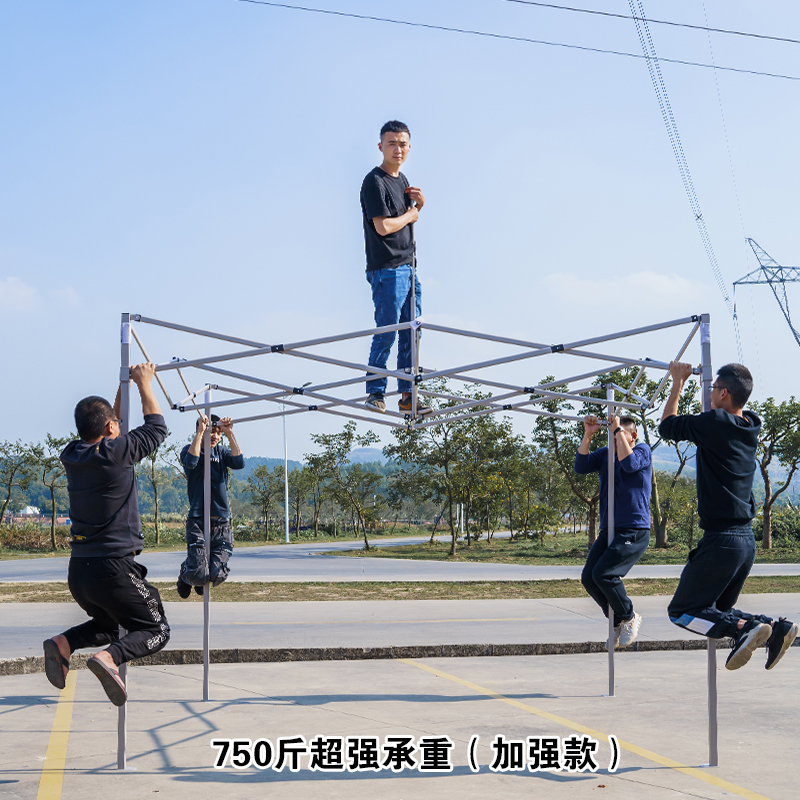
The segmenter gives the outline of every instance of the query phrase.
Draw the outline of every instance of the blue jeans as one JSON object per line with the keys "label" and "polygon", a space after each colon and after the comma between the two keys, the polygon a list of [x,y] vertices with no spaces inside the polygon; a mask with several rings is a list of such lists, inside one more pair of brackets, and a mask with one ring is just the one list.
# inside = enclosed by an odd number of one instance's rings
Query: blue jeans
{"label": "blue jeans", "polygon": [[706,532],[696,548],[690,552],[675,594],[668,607],[669,618],[675,624],[693,632],[715,639],[734,636],[740,619],[748,620],[754,618],[770,624],[772,619],[761,615],[751,615],[733,608],[748,576],[755,557],[755,542],[750,524],[719,532]]}
{"label": "blue jeans", "polygon": [[[376,327],[381,327],[406,322],[421,315],[421,287],[418,279],[415,280],[416,298],[416,313],[412,317],[411,310],[411,264],[391,268],[368,271],[366,277],[371,286]],[[396,331],[390,331],[373,336],[368,365],[386,369],[391,348],[395,339]],[[399,330],[397,361],[398,370],[410,369],[411,365],[411,329]],[[382,394],[386,391],[387,379],[384,375],[368,380],[366,385],[368,394]],[[398,380],[398,391],[403,392],[411,392],[411,382],[404,380]]]}
{"label": "blue jeans", "polygon": [[601,530],[590,551],[581,576],[581,582],[588,593],[602,609],[607,618],[610,606],[615,616],[615,624],[631,619],[633,615],[633,606],[627,594],[621,577],[625,576],[645,551],[649,543],[650,533],[649,528],[617,528],[611,546],[608,545],[607,530]]}

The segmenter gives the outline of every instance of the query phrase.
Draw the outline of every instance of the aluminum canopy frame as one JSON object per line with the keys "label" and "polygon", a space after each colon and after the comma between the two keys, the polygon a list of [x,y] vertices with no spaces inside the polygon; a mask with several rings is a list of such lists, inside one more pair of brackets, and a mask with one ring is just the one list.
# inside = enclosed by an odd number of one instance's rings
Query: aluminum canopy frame
{"label": "aluminum canopy frame", "polygon": [[[619,332],[562,343],[552,344],[499,336],[427,323],[421,318],[393,325],[292,342],[271,343],[215,332],[135,314],[123,313],[121,323],[121,365],[122,431],[127,433],[130,414],[130,372],[132,339],[147,361],[153,361],[134,326],[151,326],[241,346],[230,351],[191,359],[176,358],[156,364],[156,379],[171,410],[209,415],[215,407],[259,407],[255,413],[233,419],[236,424],[316,412],[398,429],[421,430],[448,422],[507,411],[577,422],[582,420],[576,408],[587,403],[607,407],[610,417],[620,409],[643,412],[655,407],[669,378],[669,362],[596,351],[595,346],[675,328],[691,327],[671,360],[680,360],[700,331],[700,367],[694,370],[701,378],[703,411],[711,407],[710,314],[694,315]],[[313,348],[403,330],[411,332],[411,370],[387,370],[317,352]],[[423,369],[420,364],[419,336],[422,330],[516,349],[510,354],[444,369]],[[223,363],[268,358],[292,358],[334,366],[348,373],[343,379],[295,386],[255,374],[229,369]],[[384,415],[368,411],[364,405],[366,394],[351,395],[353,387],[364,386],[367,374],[410,381],[412,386],[412,413],[405,414],[387,409]],[[529,367],[532,359],[562,362],[569,357],[585,362],[582,371],[542,383],[514,383],[485,376],[489,370],[511,364]],[[716,642],[708,639],[708,766],[718,765],[717,728]],[[476,401],[425,385],[439,377],[486,388],[497,393]],[[210,432],[207,428],[204,443],[204,526],[207,554],[210,550]],[[210,596],[208,584],[204,588],[204,665],[203,700],[209,700]],[[608,490],[608,539],[614,540],[614,436],[609,429]],[[639,368],[629,389],[610,383],[597,386],[585,382],[627,367]],[[665,373],[650,399],[633,393],[647,369]],[[118,769],[126,769],[126,706],[121,706],[118,719]],[[175,372],[188,396],[174,403],[164,382],[169,372]],[[450,402],[418,419],[417,412],[422,398]],[[608,696],[614,696],[614,648],[608,652]],[[554,399],[564,401],[570,413],[553,413],[542,405]],[[193,392],[184,373],[201,376],[201,383]],[[210,374],[216,380],[222,377],[241,385],[228,386],[202,379]],[[613,638],[613,611],[608,622],[609,638]],[[607,391],[604,398],[590,395],[603,387]],[[212,390],[221,394],[223,399],[212,399]],[[124,664],[119,672],[126,681]],[[244,389],[242,384],[259,390]]]}

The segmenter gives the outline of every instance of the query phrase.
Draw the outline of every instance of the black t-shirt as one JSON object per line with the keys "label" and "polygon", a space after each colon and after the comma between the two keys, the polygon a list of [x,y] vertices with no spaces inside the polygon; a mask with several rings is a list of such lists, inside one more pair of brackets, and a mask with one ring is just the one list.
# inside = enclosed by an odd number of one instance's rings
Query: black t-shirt
{"label": "black t-shirt", "polygon": [[697,490],[699,525],[705,531],[720,531],[746,524],[755,517],[755,502],[751,491],[756,467],[756,450],[762,422],[754,413],[745,410],[741,418],[719,408],[696,415],[669,416],[660,423],[659,432],[662,437],[675,441],[691,441],[697,445]]}
{"label": "black t-shirt", "polygon": [[389,268],[411,263],[414,248],[411,224],[398,231],[384,236],[377,233],[372,220],[376,217],[396,217],[402,215],[412,205],[405,191],[409,186],[408,180],[402,172],[395,178],[379,167],[375,167],[365,178],[362,184],[360,195],[364,230],[367,271]]}
{"label": "black t-shirt", "polygon": [[115,439],[105,438],[93,444],[78,440],[70,442],[61,454],[60,459],[65,467],[68,485],[72,538],[70,543],[73,557],[117,557],[128,556],[144,547],[138,504],[138,494],[134,465],[155,450],[166,439],[167,429],[163,415],[145,415],[143,425]]}

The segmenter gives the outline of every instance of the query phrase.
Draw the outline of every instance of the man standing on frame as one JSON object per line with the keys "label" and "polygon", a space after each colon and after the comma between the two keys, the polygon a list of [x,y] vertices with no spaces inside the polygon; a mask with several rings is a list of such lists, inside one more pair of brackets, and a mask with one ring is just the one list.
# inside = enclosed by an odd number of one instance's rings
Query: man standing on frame
{"label": "man standing on frame", "polygon": [[697,493],[699,524],[704,534],[697,547],[690,552],[675,594],[668,607],[669,618],[675,624],[712,639],[731,637],[734,645],[726,661],[726,669],[734,670],[744,666],[758,647],[766,645],[767,653],[765,668],[771,670],[797,638],[799,626],[781,617],[776,621],[767,616],[745,613],[734,608],[755,559],[755,542],[751,524],[756,512],[752,489],[761,421],[753,412],[743,409],[754,387],[751,372],[741,364],[729,364],[719,369],[711,393],[711,410],[697,415],[677,415],[679,399],[684,385],[693,372],[690,364],[671,362],[670,371],[673,381],[670,395],[664,408],[659,433],[664,438],[676,441],[690,441],[696,445]]}
{"label": "man standing on frame", "polygon": [[[183,448],[180,457],[187,480],[187,488],[190,505],[186,525],[187,557],[181,566],[177,584],[177,592],[182,599],[188,598],[193,585],[197,594],[202,594],[204,585],[210,582],[215,587],[224,582],[229,573],[228,562],[233,550],[233,536],[227,486],[229,469],[239,470],[245,467],[244,457],[232,429],[233,423],[230,417],[220,418],[212,413],[210,435],[211,505],[210,553],[206,554],[204,528],[204,458],[203,449],[204,437],[209,421],[205,414],[197,420],[195,435],[191,444]],[[227,437],[230,447],[219,446],[223,435]]]}
{"label": "man standing on frame", "polygon": [[[145,423],[124,435],[120,435],[120,391],[113,407],[104,398],[92,396],[82,399],[75,408],[75,422],[80,439],[69,443],[60,456],[65,467],[68,484],[72,538],[68,577],[69,590],[77,603],[92,619],[43,642],[46,678],[58,689],[64,689],[71,653],[78,649],[109,646],[88,659],[87,666],[98,678],[112,704],[122,706],[127,700],[126,688],[116,668],[123,663],[158,652],[169,640],[170,632],[158,590],[146,581],[147,568],[134,560],[144,547],[134,465],[156,450],[168,433],[152,384],[156,365],[148,363],[130,367],[130,379],[138,386]],[[128,632],[119,637],[120,626]]]}
{"label": "man standing on frame", "polygon": [[610,608],[614,614],[614,645],[623,648],[631,645],[637,638],[642,618],[634,609],[621,578],[625,576],[643,554],[649,543],[651,522],[650,513],[650,500],[652,476],[652,461],[650,447],[645,443],[637,443],[637,427],[634,419],[627,416],[613,418],[610,425],[616,448],[614,480],[614,540],[608,545],[608,447],[603,447],[593,452],[589,451],[591,440],[602,427],[596,415],[587,415],[584,419],[584,435],[575,458],[574,471],[578,474],[599,473],[600,531],[589,552],[581,577],[582,585],[608,618]]}
{"label": "man standing on frame", "polygon": [[[381,129],[378,147],[383,155],[383,163],[368,173],[362,184],[360,195],[365,241],[367,279],[371,287],[376,327],[382,327],[410,321],[421,314],[421,287],[412,267],[415,253],[413,229],[426,200],[420,188],[411,186],[400,168],[407,158],[410,148],[410,131],[404,123],[395,120],[386,123]],[[390,331],[374,335],[368,364],[385,370],[396,332]],[[372,410],[384,414],[387,377],[368,374],[366,406]],[[397,371],[411,370],[411,329],[399,330],[397,361]],[[409,414],[412,410],[411,382],[399,379],[398,390],[401,394],[398,410]],[[418,401],[416,411],[418,416],[430,413],[431,409]],[[416,308],[412,309],[412,275],[415,282]]]}

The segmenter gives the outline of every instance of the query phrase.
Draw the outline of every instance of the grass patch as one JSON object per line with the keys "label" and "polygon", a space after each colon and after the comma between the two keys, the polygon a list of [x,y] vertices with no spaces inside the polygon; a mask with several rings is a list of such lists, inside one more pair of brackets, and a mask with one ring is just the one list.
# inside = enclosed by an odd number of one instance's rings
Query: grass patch
{"label": "grass patch", "polygon": [[[420,600],[523,599],[586,597],[586,593],[578,580],[548,580],[550,581],[387,582],[244,583],[228,582],[212,590],[213,602],[286,602],[364,600]],[[0,602],[35,603],[72,602],[66,582],[0,584]],[[800,576],[752,576],[746,582],[743,593],[800,593]],[[677,587],[678,579],[632,579],[625,582],[629,594],[634,596],[672,595]],[[164,601],[201,602],[203,598],[193,592],[188,600],[179,600],[174,583],[154,582]]]}
{"label": "grass patch", "polygon": [[[587,538],[585,534],[578,535],[561,534],[545,537],[544,543],[534,540],[500,538],[489,541],[482,539],[469,545],[462,541],[458,542],[456,556],[450,556],[450,542],[437,541],[418,544],[402,545],[384,549],[379,547],[368,551],[361,549],[326,554],[341,556],[486,563],[497,563],[531,565],[581,565],[585,562],[588,552]],[[684,564],[690,549],[687,545],[676,544],[664,549],[656,549],[651,545],[637,563],[644,565]],[[777,546],[767,552],[759,548],[756,555],[756,563],[797,563],[800,559],[800,548]]]}
{"label": "grass patch", "polygon": [[[0,526],[0,561],[27,558],[69,557],[71,553],[68,543],[69,527],[60,527],[56,550],[50,549],[49,531],[33,525]],[[145,538],[145,551],[150,552],[181,552],[186,548],[184,523],[165,523],[160,534],[160,543],[156,546],[154,527],[146,523],[143,527]],[[270,540],[265,542],[263,530],[248,529],[239,531],[234,524],[234,539],[236,548],[268,546],[279,546],[285,544],[283,530],[270,529]],[[302,531],[298,534],[290,533],[290,544],[362,541],[362,537],[347,531],[335,536],[320,530],[318,536],[314,536],[313,531]],[[378,543],[383,540],[413,536],[430,536],[430,530],[413,526],[402,526],[398,525],[370,533],[369,540]]]}

